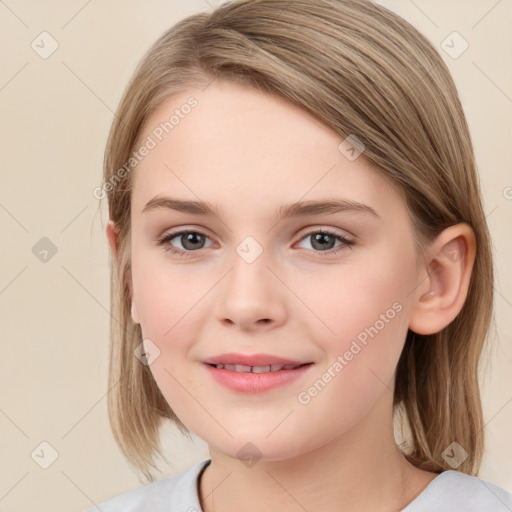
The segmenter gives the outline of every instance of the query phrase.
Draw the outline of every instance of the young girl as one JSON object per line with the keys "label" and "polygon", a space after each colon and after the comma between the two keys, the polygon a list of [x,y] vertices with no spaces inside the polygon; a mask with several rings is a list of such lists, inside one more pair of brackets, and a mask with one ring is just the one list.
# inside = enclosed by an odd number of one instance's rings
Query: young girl
{"label": "young girl", "polygon": [[[430,42],[402,18],[367,0],[237,0],[207,13],[187,17],[165,33],[145,55],[122,98],[106,147],[103,191],[108,199],[110,221],[106,230],[112,250],[112,339],[109,404],[110,418],[116,440],[131,464],[152,482],[90,508],[104,512],[161,511],[405,511],[511,511],[512,493],[477,476],[483,453],[484,427],[477,372],[493,309],[493,270],[489,234],[483,210],[470,135],[454,83],[445,64]],[[159,426],[170,419],[184,433],[193,432],[208,444],[210,457],[176,476],[154,481],[155,457],[160,451]]]}

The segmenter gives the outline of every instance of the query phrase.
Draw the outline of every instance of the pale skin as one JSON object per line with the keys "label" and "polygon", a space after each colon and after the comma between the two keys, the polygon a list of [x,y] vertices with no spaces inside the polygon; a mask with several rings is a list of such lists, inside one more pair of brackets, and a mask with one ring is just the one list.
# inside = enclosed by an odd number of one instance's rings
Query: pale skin
{"label": "pale skin", "polygon": [[[149,118],[140,140],[148,136],[193,94],[198,104],[135,168],[131,203],[132,317],[162,353],[149,367],[161,391],[182,422],[209,445],[211,463],[200,478],[200,497],[204,512],[279,510],[285,512],[311,511],[384,512],[402,510],[438,475],[417,469],[406,461],[396,444],[393,431],[392,404],[395,369],[409,328],[420,334],[438,333],[458,315],[466,297],[475,255],[475,237],[467,223],[450,226],[437,237],[423,256],[414,249],[412,225],[401,192],[374,169],[363,155],[351,162],[337,148],[344,139],[302,110],[280,99],[234,84],[216,81],[203,91],[195,89],[169,97]],[[304,377],[283,387],[258,394],[239,393],[223,387],[212,379],[200,360],[227,352],[266,353],[315,363]],[[357,335],[377,321],[396,302],[403,307],[333,379],[305,405],[297,401],[298,393],[308,389],[348,348]],[[369,205],[379,216],[358,210],[291,217],[274,222],[280,206],[294,202],[344,198]],[[145,204],[156,196],[215,203],[222,209],[222,216],[200,215],[161,208],[142,213]],[[335,231],[356,243],[328,256],[313,242],[311,232]],[[167,252],[157,241],[164,234],[198,230],[207,235],[188,245],[184,235],[166,243],[187,254],[183,257]],[[250,235],[264,251],[250,264],[235,252],[240,243]],[[237,458],[238,451],[250,441],[262,456],[251,468]],[[112,250],[117,251],[115,227],[111,221],[106,229]],[[325,253],[343,246],[333,238]]]}

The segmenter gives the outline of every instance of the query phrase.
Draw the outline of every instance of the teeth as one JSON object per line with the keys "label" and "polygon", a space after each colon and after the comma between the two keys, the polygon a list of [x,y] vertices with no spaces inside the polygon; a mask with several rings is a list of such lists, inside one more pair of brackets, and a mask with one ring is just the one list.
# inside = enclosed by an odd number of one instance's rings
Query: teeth
{"label": "teeth", "polygon": [[[240,365],[235,365],[234,367],[234,371],[239,372],[249,372],[251,371],[251,367],[250,366]],[[225,367],[227,368],[225,369],[231,369],[229,368]]]}
{"label": "teeth", "polygon": [[278,371],[283,370],[289,370],[297,368],[299,366],[291,365],[278,365],[256,366],[239,365],[225,364],[216,364],[216,369],[225,369],[231,371],[246,373],[265,373]]}
{"label": "teeth", "polygon": [[252,372],[255,373],[261,373],[270,372],[271,370],[271,365],[267,365],[269,366],[256,366],[252,367]]}

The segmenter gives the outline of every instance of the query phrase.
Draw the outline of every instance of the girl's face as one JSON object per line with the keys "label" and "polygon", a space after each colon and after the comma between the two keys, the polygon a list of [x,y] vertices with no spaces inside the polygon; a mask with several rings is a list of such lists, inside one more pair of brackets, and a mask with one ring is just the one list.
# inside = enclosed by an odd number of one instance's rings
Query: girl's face
{"label": "girl's face", "polygon": [[[132,211],[132,255],[133,317],[142,329],[152,373],[165,398],[184,424],[213,448],[231,457],[276,460],[301,455],[358,430],[364,424],[378,435],[392,418],[392,389],[395,369],[404,343],[419,277],[411,224],[402,195],[367,163],[357,142],[351,144],[300,109],[280,99],[237,85],[217,81],[202,91],[194,90],[168,98],[148,121],[140,141],[148,148],[133,174]],[[358,208],[311,207],[312,203],[346,201],[366,205]],[[299,369],[279,370],[279,358],[306,365]],[[215,369],[207,363],[216,359],[246,367]],[[236,372],[257,365],[256,373]],[[300,205],[285,216],[290,204]],[[207,203],[216,213],[205,213]],[[255,354],[263,359],[243,360]]]}

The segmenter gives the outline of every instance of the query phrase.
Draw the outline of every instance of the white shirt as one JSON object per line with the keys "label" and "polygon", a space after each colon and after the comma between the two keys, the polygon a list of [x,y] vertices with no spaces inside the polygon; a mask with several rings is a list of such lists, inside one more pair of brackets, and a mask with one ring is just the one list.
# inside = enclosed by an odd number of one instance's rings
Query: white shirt
{"label": "white shirt", "polygon": [[[400,512],[512,512],[512,493],[486,480],[452,470],[446,470],[433,479],[425,489],[405,508]],[[196,464],[180,474],[162,479],[123,493],[88,510],[85,512],[203,512],[199,502],[198,487],[201,473],[211,461],[207,460]]]}

